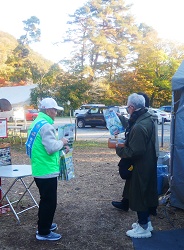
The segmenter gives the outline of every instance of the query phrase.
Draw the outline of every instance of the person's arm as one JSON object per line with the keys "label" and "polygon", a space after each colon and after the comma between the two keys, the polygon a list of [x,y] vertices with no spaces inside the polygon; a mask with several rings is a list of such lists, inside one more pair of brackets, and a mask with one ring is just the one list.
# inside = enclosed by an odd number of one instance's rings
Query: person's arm
{"label": "person's arm", "polygon": [[119,114],[118,116],[124,128],[125,128],[125,130],[128,125],[128,118],[127,118],[124,116]]}
{"label": "person's arm", "polygon": [[142,156],[146,151],[147,146],[147,142],[149,137],[147,130],[141,126],[134,126],[136,127],[132,128],[131,134],[131,138],[129,139],[128,146],[122,147],[117,146],[116,151],[117,155],[122,158],[136,158]]}
{"label": "person's arm", "polygon": [[68,141],[66,138],[62,138],[61,140],[57,140],[55,136],[55,131],[54,127],[47,123],[42,127],[40,131],[40,135],[42,139],[42,143],[46,150],[48,154],[51,154],[56,152],[62,149],[63,147],[63,146],[67,145]]}

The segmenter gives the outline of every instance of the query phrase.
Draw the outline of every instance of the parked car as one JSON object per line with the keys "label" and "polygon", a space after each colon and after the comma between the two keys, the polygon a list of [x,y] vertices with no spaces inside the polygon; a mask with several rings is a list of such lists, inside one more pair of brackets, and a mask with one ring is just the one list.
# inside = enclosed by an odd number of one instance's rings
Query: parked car
{"label": "parked car", "polygon": [[24,121],[24,109],[21,107],[16,107],[12,108],[12,109],[13,110],[0,112],[0,117],[4,118],[8,118],[7,119],[8,122],[12,122],[16,120],[17,121]]}
{"label": "parked car", "polygon": [[157,114],[158,118],[158,124],[162,123],[162,118],[164,118],[164,122],[170,122],[171,118],[170,114],[169,114],[166,112],[159,109],[156,109],[152,108],[153,111],[155,111],[153,112]]}
{"label": "parked car", "polygon": [[25,111],[26,119],[26,120],[30,120],[34,121],[38,115],[39,111],[38,113],[38,110],[33,109],[29,109]]}
{"label": "parked car", "polygon": [[171,113],[171,106],[162,106],[159,108],[157,108],[163,111]]}
{"label": "parked car", "polygon": [[79,114],[85,114],[91,107],[96,106],[106,106],[103,104],[84,104],[86,105],[82,105],[79,109],[75,110],[73,114],[74,114],[74,116],[78,115]]}
{"label": "parked car", "polygon": [[112,108],[114,111],[119,113],[119,109],[118,107],[110,106],[95,106],[91,108],[84,114],[78,114],[77,117],[77,122],[78,128],[83,128],[87,125],[90,125],[91,127],[102,126],[106,127],[106,122],[104,116],[103,111],[109,108]]}

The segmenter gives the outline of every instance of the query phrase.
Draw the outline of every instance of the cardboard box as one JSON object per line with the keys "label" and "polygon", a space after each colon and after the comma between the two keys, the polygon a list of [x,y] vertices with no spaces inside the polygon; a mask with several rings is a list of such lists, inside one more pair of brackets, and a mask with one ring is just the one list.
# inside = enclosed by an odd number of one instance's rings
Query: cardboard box
{"label": "cardboard box", "polygon": [[117,143],[120,144],[120,147],[122,143],[122,146],[125,142],[125,140],[120,138],[112,138],[114,139],[109,138],[108,141],[108,147],[111,148],[116,148],[116,145]]}

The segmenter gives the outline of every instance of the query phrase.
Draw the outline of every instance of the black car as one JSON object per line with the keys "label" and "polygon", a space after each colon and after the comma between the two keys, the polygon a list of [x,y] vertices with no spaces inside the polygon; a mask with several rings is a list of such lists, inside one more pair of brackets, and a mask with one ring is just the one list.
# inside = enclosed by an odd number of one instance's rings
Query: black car
{"label": "black car", "polygon": [[102,126],[106,127],[106,122],[104,116],[103,111],[108,109],[110,108],[114,110],[115,112],[119,112],[119,108],[114,106],[97,106],[90,108],[85,114],[81,114],[77,115],[77,122],[78,128],[83,128],[87,125],[90,125],[91,127]]}

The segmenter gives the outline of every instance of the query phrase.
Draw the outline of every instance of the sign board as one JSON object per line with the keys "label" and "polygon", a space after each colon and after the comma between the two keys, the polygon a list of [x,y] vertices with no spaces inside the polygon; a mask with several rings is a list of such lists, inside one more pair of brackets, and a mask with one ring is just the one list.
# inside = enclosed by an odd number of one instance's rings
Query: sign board
{"label": "sign board", "polygon": [[0,138],[7,138],[8,136],[7,122],[7,118],[0,118]]}

